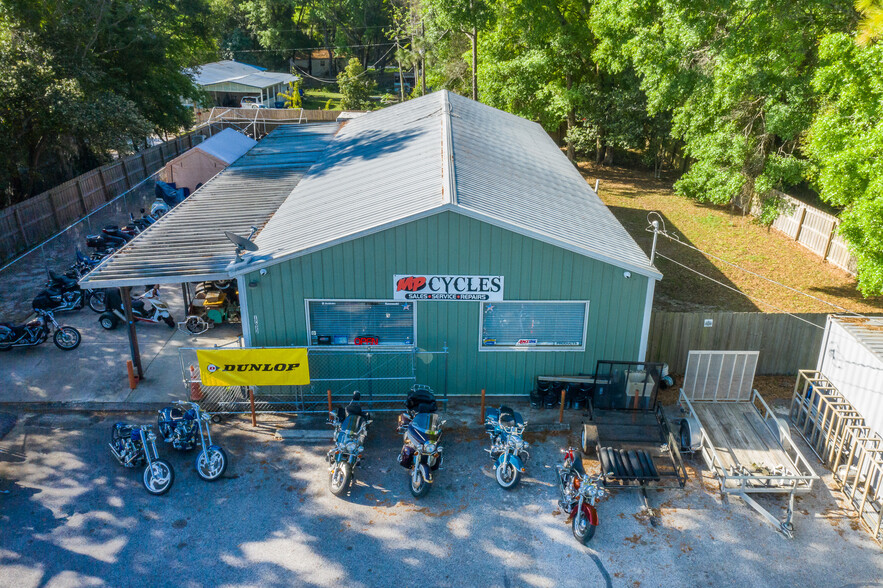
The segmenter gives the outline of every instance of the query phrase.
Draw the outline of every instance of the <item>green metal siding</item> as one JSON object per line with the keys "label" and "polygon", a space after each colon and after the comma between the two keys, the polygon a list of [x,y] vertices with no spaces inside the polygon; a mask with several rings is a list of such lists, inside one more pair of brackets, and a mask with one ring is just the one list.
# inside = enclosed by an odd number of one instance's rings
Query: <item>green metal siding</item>
{"label": "green metal siding", "polygon": [[[255,272],[247,275],[245,282],[258,282],[247,290],[251,346],[308,345],[304,299],[392,299],[394,274],[421,273],[503,275],[505,300],[589,300],[589,312],[585,351],[479,351],[480,302],[416,302],[417,347],[433,352],[448,346],[448,391],[452,394],[478,394],[483,387],[490,394],[526,394],[534,387],[536,376],[593,373],[596,359],[636,359],[639,351],[648,278],[634,274],[626,280],[622,269],[452,212],[444,212],[268,267],[265,277]],[[441,389],[443,384],[433,375],[440,366],[418,363],[418,381]]]}

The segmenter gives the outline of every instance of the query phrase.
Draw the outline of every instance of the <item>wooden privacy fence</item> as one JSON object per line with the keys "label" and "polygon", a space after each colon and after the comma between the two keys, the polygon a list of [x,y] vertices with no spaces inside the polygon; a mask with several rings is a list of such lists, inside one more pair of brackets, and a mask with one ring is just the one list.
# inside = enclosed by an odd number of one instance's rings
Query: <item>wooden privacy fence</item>
{"label": "wooden privacy fence", "polygon": [[[846,243],[836,231],[840,221],[837,217],[812,207],[781,192],[776,192],[776,196],[782,199],[785,203],[784,209],[772,224],[772,228],[790,237],[826,261],[854,275],[856,271],[856,265]],[[752,214],[759,215],[759,210],[752,210]]]}
{"label": "wooden privacy fence", "polygon": [[6,261],[44,241],[114,198],[125,192],[158,170],[170,160],[199,143],[201,139],[212,135],[217,130],[206,126],[170,141],[163,143],[90,171],[38,195],[0,211],[0,262]]}
{"label": "wooden privacy fence", "polygon": [[758,375],[796,374],[798,370],[816,366],[827,314],[800,314],[796,315],[812,324],[798,320],[789,314],[717,312],[702,313],[660,312],[653,311],[648,340],[647,361],[667,362],[671,371],[682,375],[686,367],[687,355],[690,350],[756,350],[760,352],[757,369]]}

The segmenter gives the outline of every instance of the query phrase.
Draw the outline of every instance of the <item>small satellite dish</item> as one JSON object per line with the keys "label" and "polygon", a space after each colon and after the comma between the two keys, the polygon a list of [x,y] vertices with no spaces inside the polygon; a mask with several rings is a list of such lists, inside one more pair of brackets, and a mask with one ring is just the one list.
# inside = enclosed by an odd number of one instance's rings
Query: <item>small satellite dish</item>
{"label": "small satellite dish", "polygon": [[241,254],[243,250],[252,251],[258,251],[258,246],[249,239],[256,233],[257,229],[256,227],[252,227],[252,231],[248,238],[236,234],[230,231],[225,231],[224,233],[227,239],[229,240],[237,246],[236,254],[237,260],[241,260]]}

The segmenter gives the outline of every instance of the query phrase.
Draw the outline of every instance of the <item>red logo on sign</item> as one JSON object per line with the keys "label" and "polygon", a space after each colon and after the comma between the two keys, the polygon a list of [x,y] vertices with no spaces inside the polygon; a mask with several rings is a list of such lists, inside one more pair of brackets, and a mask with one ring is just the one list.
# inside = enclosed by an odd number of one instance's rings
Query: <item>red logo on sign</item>
{"label": "red logo on sign", "polygon": [[412,292],[418,291],[425,287],[426,283],[426,277],[420,276],[421,277],[409,276],[410,277],[400,278],[397,283],[397,291],[403,291],[401,290]]}

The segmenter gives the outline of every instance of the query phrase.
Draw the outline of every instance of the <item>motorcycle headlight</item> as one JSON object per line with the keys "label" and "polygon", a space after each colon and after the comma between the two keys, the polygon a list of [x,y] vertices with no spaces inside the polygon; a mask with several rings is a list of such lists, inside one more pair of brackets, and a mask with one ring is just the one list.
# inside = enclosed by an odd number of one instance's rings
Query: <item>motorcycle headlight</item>
{"label": "motorcycle headlight", "polygon": [[356,442],[350,442],[346,444],[346,449],[348,453],[355,453],[358,449],[358,443]]}
{"label": "motorcycle headlight", "polygon": [[425,452],[430,454],[435,452],[437,446],[433,443],[428,443],[424,445]]}

